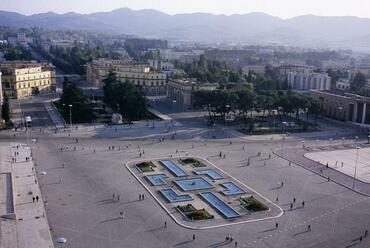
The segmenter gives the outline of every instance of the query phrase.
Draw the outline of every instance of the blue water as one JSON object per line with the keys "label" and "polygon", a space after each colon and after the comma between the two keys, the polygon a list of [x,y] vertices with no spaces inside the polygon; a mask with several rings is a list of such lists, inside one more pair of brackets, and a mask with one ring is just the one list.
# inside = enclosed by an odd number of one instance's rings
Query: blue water
{"label": "blue water", "polygon": [[210,178],[214,180],[223,179],[224,177],[214,170],[212,169],[204,169],[200,170],[196,170],[195,173],[198,175],[206,175],[210,177]]}
{"label": "blue water", "polygon": [[187,176],[187,173],[174,163],[170,160],[161,160],[160,163],[164,166],[176,176],[179,177],[183,176]]}
{"label": "blue water", "polygon": [[205,189],[209,189],[214,187],[204,179],[200,177],[198,178],[183,179],[177,180],[172,181],[177,185],[184,191],[198,190]]}
{"label": "blue water", "polygon": [[230,207],[224,202],[211,192],[204,192],[199,194],[210,204],[222,214],[227,218],[232,218],[240,216],[234,209]]}
{"label": "blue water", "polygon": [[152,185],[157,186],[163,185],[166,183],[163,180],[163,178],[167,178],[167,175],[163,174],[157,174],[153,175],[149,175],[145,177],[149,180]]}
{"label": "blue water", "polygon": [[223,194],[229,196],[227,195],[232,195],[245,193],[245,191],[236,185],[232,182],[228,182],[221,184],[222,186],[226,188],[226,189],[222,191]]}
{"label": "blue water", "polygon": [[188,194],[178,195],[174,190],[169,188],[170,189],[164,189],[160,191],[165,198],[171,203],[176,202],[189,201],[194,199]]}

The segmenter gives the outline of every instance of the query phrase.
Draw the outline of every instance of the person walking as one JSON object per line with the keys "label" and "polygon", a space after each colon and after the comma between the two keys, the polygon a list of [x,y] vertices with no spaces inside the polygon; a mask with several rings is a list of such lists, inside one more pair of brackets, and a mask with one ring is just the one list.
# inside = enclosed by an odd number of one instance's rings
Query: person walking
{"label": "person walking", "polygon": [[37,203],[39,200],[39,196],[37,194],[36,199]]}
{"label": "person walking", "polygon": [[279,225],[277,221],[275,224],[275,227],[277,230]]}
{"label": "person walking", "polygon": [[302,206],[304,209],[305,204],[304,200],[303,202],[302,200]]}
{"label": "person walking", "polygon": [[311,231],[311,225],[308,225],[307,230],[310,231]]}
{"label": "person walking", "polygon": [[32,197],[33,204],[35,201],[35,197]]}
{"label": "person walking", "polygon": [[294,204],[296,202],[296,198],[294,196],[293,201]]}
{"label": "person walking", "polygon": [[195,240],[195,235],[194,233],[192,237],[193,241]]}
{"label": "person walking", "polygon": [[164,227],[165,228],[167,228],[167,222],[165,220]]}
{"label": "person walking", "polygon": [[117,197],[117,201],[120,201],[120,195],[118,193]]}
{"label": "person walking", "polygon": [[124,219],[124,212],[120,212],[120,218],[123,219]]}

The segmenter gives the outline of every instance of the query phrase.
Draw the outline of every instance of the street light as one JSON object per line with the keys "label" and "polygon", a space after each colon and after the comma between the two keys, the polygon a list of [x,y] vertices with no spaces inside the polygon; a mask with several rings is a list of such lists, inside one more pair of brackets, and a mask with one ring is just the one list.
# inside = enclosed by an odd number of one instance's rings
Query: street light
{"label": "street light", "polygon": [[[229,111],[228,111],[230,107],[231,106],[227,105],[225,107],[226,109],[227,115]],[[225,124],[227,128],[227,122],[228,118],[227,120],[228,116],[225,116]]]}
{"label": "street light", "polygon": [[71,110],[73,105],[69,104],[68,107],[69,105],[69,109],[70,123],[70,128],[72,128],[72,111]]}
{"label": "street light", "polygon": [[173,105],[173,112],[175,112],[175,109],[177,101],[175,100],[172,101]]}
{"label": "street light", "polygon": [[353,183],[353,189],[355,188],[355,184],[357,172],[358,159],[358,155],[360,148],[361,147],[356,147],[356,156],[355,169]]}

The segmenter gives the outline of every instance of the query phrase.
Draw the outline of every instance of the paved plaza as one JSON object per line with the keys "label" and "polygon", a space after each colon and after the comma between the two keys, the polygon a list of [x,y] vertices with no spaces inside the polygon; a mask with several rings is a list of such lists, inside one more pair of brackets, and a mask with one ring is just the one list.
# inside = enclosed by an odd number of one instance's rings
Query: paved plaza
{"label": "paved plaza", "polygon": [[343,173],[352,177],[356,176],[357,179],[370,184],[370,148],[360,148],[358,149],[339,150],[331,151],[325,151],[305,154],[305,157],[318,162],[324,165],[339,171]]}
{"label": "paved plaza", "polygon": [[[56,132],[51,120],[46,118],[44,113],[34,112],[34,103],[24,102],[24,111],[34,119],[34,127],[27,132],[38,177],[37,182],[40,187],[46,213],[45,218],[48,222],[55,247],[60,247],[56,242],[58,237],[64,237],[68,240],[62,247],[77,248],[158,247],[235,247],[235,240],[237,247],[275,248],[286,247],[370,247],[370,238],[363,234],[370,229],[370,199],[320,175],[315,171],[304,168],[276,155],[279,149],[284,148],[284,154],[300,155],[309,152],[302,149],[302,136],[292,135],[284,139],[277,139],[273,136],[261,137],[257,139],[243,136],[238,137],[238,133],[222,127],[208,128],[195,118],[154,123],[154,129],[145,121],[117,128],[98,125],[80,126],[71,130],[60,130]],[[191,229],[178,224],[170,215],[179,212],[173,209],[166,212],[149,192],[125,166],[129,161],[150,161],[154,158],[173,158],[188,156],[204,158],[203,159],[234,179],[238,186],[246,185],[283,210],[282,215],[272,219],[264,219],[253,222],[202,230]],[[1,144],[6,146],[17,143],[27,143],[27,136],[24,130],[0,132]],[[318,134],[321,140],[333,138],[332,144],[346,132],[334,127],[330,132]],[[312,147],[316,142],[316,134],[304,136],[305,144]],[[347,132],[347,141],[359,134]],[[211,212],[218,213],[209,205],[203,205]],[[234,238],[232,242],[225,240],[229,234]],[[32,202],[24,205],[32,207]],[[177,188],[177,193],[184,193]],[[34,216],[30,209],[29,216]],[[220,152],[226,156],[219,157]],[[245,165],[249,159],[250,165]],[[145,196],[139,199],[139,195]]]}

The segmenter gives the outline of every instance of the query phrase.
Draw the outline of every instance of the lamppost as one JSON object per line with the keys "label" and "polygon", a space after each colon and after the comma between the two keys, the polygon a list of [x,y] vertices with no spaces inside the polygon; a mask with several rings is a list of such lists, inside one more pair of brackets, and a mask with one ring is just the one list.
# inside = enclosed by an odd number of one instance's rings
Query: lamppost
{"label": "lamppost", "polygon": [[305,149],[305,141],[303,139],[302,144],[302,148]]}
{"label": "lamppost", "polygon": [[175,100],[172,101],[173,105],[173,112],[175,112],[176,106],[177,101]]}
{"label": "lamppost", "polygon": [[227,128],[227,124],[228,116],[227,116],[229,111],[230,105],[227,105],[225,106],[227,115],[225,115],[225,124]]}
{"label": "lamppost", "polygon": [[345,140],[347,138],[343,137],[342,137],[343,144],[344,146]]}
{"label": "lamppost", "polygon": [[338,108],[340,115],[339,119],[342,121],[344,121],[343,112],[342,113],[343,107],[339,106],[341,107],[338,107]]}
{"label": "lamppost", "polygon": [[367,142],[369,145],[370,141],[370,135],[367,136],[368,140]]}
{"label": "lamppost", "polygon": [[355,169],[353,183],[353,189],[355,188],[355,184],[357,172],[358,159],[358,155],[360,148],[361,147],[356,147],[356,156]]}
{"label": "lamppost", "polygon": [[72,128],[72,110],[71,110],[73,105],[69,104],[68,107],[69,105],[69,109],[70,123],[70,128]]}
{"label": "lamppost", "polygon": [[286,138],[287,137],[283,137],[282,140],[281,144],[282,142],[282,150],[281,155],[283,155],[284,143],[284,142]]}

